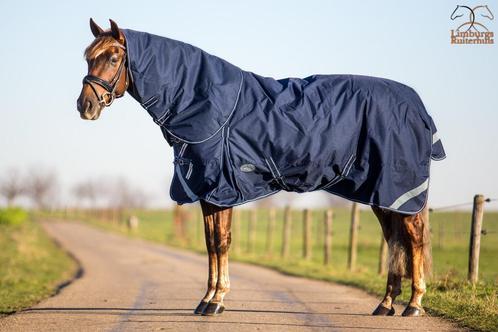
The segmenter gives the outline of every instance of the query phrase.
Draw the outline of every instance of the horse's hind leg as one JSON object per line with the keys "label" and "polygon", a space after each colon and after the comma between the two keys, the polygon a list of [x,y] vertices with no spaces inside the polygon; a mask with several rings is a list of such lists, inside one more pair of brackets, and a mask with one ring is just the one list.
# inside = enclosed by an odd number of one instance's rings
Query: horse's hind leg
{"label": "horse's hind leg", "polygon": [[431,266],[431,257],[429,219],[427,206],[423,211],[415,215],[403,217],[403,223],[410,242],[409,249],[410,261],[411,265],[408,270],[411,272],[412,284],[412,293],[410,301],[408,305],[403,312],[402,316],[419,316],[424,314],[424,310],[421,302],[426,290],[425,277],[425,272],[429,273]]}
{"label": "horse's hind leg", "polygon": [[[374,311],[372,314],[377,315],[389,316],[394,315],[395,311],[392,305],[395,299],[401,292],[401,283],[402,273],[396,264],[389,264],[389,268],[385,295],[382,301]],[[395,223],[393,221],[393,217],[392,212],[376,207],[372,207],[372,209],[379,221],[385,238],[389,246],[390,261],[392,261],[392,256],[397,248],[400,236],[399,231],[400,227]]]}
{"label": "horse's hind leg", "polygon": [[205,202],[201,202],[206,226],[206,243],[208,247],[209,259],[209,272],[208,291],[195,311],[195,313],[201,313],[204,315],[214,315],[221,314],[224,310],[223,298],[229,291],[230,285],[228,267],[228,252],[231,240],[231,229],[232,208],[225,208],[216,206]]}

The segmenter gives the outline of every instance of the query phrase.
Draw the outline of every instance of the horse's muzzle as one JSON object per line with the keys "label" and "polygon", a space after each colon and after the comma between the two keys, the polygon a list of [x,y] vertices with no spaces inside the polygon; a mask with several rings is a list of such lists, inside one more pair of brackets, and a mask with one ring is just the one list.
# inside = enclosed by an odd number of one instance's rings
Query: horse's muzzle
{"label": "horse's muzzle", "polygon": [[95,108],[91,101],[79,98],[77,102],[77,109],[80,114],[80,118],[87,120],[96,120],[98,117],[98,110],[94,109]]}

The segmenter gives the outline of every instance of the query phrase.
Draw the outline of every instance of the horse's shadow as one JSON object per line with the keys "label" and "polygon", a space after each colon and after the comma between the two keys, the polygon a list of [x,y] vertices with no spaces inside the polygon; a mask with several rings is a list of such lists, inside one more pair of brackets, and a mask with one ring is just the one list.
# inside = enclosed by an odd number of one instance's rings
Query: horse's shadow
{"label": "horse's shadow", "polygon": [[[21,311],[21,313],[32,314],[67,314],[72,315],[76,314],[87,315],[109,315],[124,316],[119,324],[147,323],[156,324],[174,323],[205,324],[236,324],[237,326],[244,325],[254,325],[263,326],[267,328],[274,327],[297,327],[320,328],[349,329],[353,327],[349,326],[343,326],[335,324],[305,322],[303,323],[282,322],[278,321],[243,321],[230,316],[230,313],[245,313],[249,314],[253,313],[305,315],[333,315],[356,316],[370,316],[370,314],[364,313],[317,312],[297,311],[269,310],[237,309],[226,309],[222,319],[206,319],[194,314],[192,308],[136,308],[114,307],[42,307],[40,308],[32,308]],[[354,329],[384,330],[384,327],[361,326],[355,326]],[[199,318],[193,319],[175,320],[174,317],[182,317]],[[390,329],[394,330],[398,330],[402,331],[407,329],[401,328]],[[159,320],[152,317],[164,318]]]}
{"label": "horse's shadow", "polygon": [[[192,308],[136,308],[114,307],[42,307],[40,308],[31,308],[23,310],[19,313],[42,314],[46,313],[65,314],[85,314],[108,315],[132,315],[155,316],[191,316],[198,317],[193,312]],[[325,312],[292,311],[284,310],[267,310],[245,309],[226,309],[225,312],[230,313],[251,313],[280,314],[303,315],[330,315],[353,316],[370,316],[370,314],[364,313]]]}

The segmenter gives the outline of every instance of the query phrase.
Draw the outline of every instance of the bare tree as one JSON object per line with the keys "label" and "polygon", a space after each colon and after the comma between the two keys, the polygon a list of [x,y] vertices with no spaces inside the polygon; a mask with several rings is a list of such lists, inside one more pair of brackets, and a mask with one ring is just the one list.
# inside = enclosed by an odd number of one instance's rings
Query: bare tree
{"label": "bare tree", "polygon": [[12,206],[16,198],[24,193],[25,189],[21,178],[19,170],[15,168],[12,168],[7,171],[5,176],[0,180],[0,195],[5,197],[8,206]]}
{"label": "bare tree", "polygon": [[90,180],[86,180],[76,184],[73,188],[73,193],[78,200],[80,204],[86,200],[91,207],[95,207],[99,196],[102,194],[102,187],[98,183],[98,181]]}
{"label": "bare tree", "polygon": [[140,188],[134,187],[124,178],[118,178],[114,183],[109,186],[111,188],[106,192],[109,196],[109,202],[112,207],[120,209],[126,209],[143,208],[147,205],[148,195],[143,191]]}
{"label": "bare tree", "polygon": [[57,186],[57,177],[53,171],[44,170],[39,168],[36,168],[31,170],[28,176],[26,187],[26,192],[33,202],[36,207],[40,209],[45,209],[54,204],[54,202]]}

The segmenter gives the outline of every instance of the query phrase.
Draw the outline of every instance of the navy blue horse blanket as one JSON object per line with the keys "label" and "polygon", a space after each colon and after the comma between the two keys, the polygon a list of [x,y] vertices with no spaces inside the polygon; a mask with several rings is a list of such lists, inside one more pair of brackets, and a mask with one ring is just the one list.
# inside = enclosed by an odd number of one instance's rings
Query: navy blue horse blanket
{"label": "navy blue horse blanket", "polygon": [[282,190],[300,192],[322,190],[355,201],[409,214],[416,213],[424,207],[427,200],[431,159],[440,160],[446,156],[433,122],[416,92],[410,87],[387,79],[350,75],[315,75],[304,78],[273,79],[242,70],[226,61],[183,42],[132,30],[124,30],[131,83],[128,91],[148,112],[160,127],[168,143],[174,147],[175,172],[170,191],[171,198],[181,204],[204,200],[219,206],[233,206],[265,197]]}

